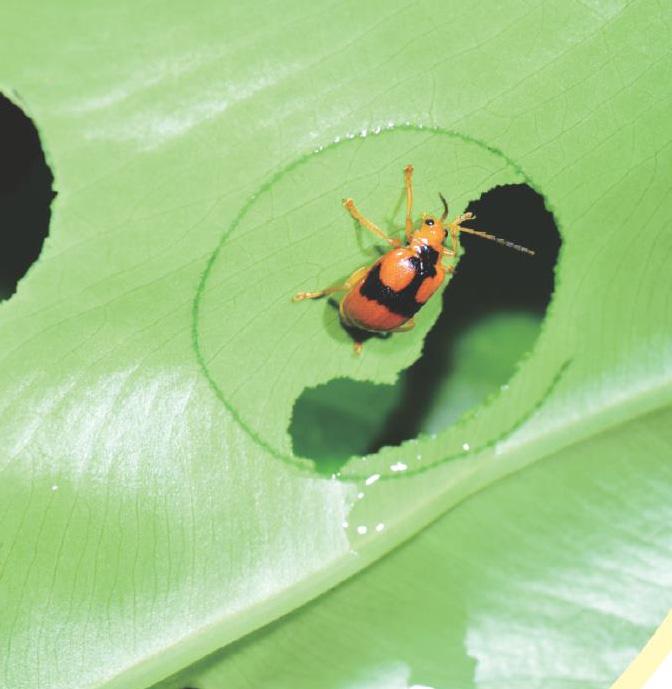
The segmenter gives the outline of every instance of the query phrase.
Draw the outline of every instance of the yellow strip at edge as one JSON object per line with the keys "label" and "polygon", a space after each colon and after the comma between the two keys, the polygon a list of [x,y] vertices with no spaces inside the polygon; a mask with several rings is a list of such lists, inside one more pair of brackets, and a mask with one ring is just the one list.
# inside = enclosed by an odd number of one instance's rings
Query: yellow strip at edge
{"label": "yellow strip at edge", "polygon": [[672,611],[670,611],[657,630],[640,653],[616,682],[612,685],[611,689],[645,689],[645,685],[659,667],[672,651]]}

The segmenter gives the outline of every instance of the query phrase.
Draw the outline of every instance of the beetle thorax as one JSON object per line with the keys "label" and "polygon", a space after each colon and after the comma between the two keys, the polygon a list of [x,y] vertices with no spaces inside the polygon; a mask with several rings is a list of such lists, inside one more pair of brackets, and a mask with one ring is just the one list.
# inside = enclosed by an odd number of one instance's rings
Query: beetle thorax
{"label": "beetle thorax", "polygon": [[429,246],[440,252],[444,242],[446,235],[443,225],[440,219],[432,217],[426,217],[420,226],[412,235],[410,243],[412,247]]}

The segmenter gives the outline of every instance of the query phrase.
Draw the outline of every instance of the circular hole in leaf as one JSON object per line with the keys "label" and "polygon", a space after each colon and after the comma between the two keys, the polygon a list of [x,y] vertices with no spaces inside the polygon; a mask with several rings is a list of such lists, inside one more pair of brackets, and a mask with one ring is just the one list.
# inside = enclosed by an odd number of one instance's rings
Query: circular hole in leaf
{"label": "circular hole in leaf", "polygon": [[442,313],[426,339],[422,357],[402,374],[395,385],[379,385],[346,379],[337,379],[323,385],[306,389],[297,400],[289,429],[295,454],[312,459],[320,473],[333,474],[352,456],[373,454],[386,446],[394,446],[423,434],[437,434],[500,390],[512,376],[520,359],[533,348],[554,289],[554,269],[560,246],[560,237],[553,216],[545,207],[543,197],[525,183],[495,187],[467,206],[478,217],[468,225],[536,250],[536,255],[531,257],[477,237],[462,235],[461,241],[465,251],[455,275],[444,292]]}
{"label": "circular hole in leaf", "polygon": [[[368,456],[357,455],[363,446],[373,448],[394,408],[399,376],[421,357],[426,337],[441,313],[441,297],[431,298],[416,316],[416,327],[409,332],[368,339],[363,357],[353,354],[353,340],[340,323],[337,309],[329,299],[294,303],[292,295],[341,283],[354,269],[373,263],[381,254],[381,242],[351,219],[339,200],[351,196],[365,214],[392,235],[403,235],[405,193],[402,167],[411,162],[414,167],[414,214],[441,211],[440,191],[449,199],[453,215],[465,211],[470,201],[497,187],[532,183],[518,163],[491,145],[454,131],[406,124],[340,137],[281,168],[249,197],[222,235],[207,264],[194,298],[192,335],[195,355],[215,394],[242,427],[269,455],[305,471],[314,471],[317,460],[323,473],[334,455],[330,449],[326,462],[300,453],[290,428],[298,400],[309,390],[342,379],[382,386],[382,402],[368,401],[364,410],[377,426],[372,439],[367,425],[367,440],[339,474],[345,480],[379,475],[407,476],[486,447],[507,436],[537,408],[567,366],[566,352],[542,336],[533,356],[509,382],[507,391],[434,436],[419,432],[418,438],[400,448],[382,445],[381,451]],[[329,412],[318,416],[320,425],[339,435],[355,433]],[[538,260],[493,244],[504,262],[507,252],[519,262],[512,270],[520,276],[522,262]],[[478,273],[493,292],[502,291],[496,275]],[[352,410],[354,403],[339,395],[335,402]],[[514,220],[520,226],[526,211],[518,206]],[[522,233],[504,237],[522,243]],[[450,299],[452,278],[443,283]],[[343,463],[344,450],[338,449],[336,463]],[[497,223],[486,229],[504,235]],[[460,272],[466,272],[461,257],[456,263]],[[482,240],[476,245],[481,252],[489,244]],[[314,407],[325,410],[324,400],[319,399]],[[511,270],[501,272],[510,281]]]}
{"label": "circular hole in leaf", "polygon": [[0,197],[0,300],[9,298],[16,290],[18,282],[38,258],[49,228],[51,202],[55,194],[52,188],[53,176],[47,164],[36,127],[20,108],[0,93]]}

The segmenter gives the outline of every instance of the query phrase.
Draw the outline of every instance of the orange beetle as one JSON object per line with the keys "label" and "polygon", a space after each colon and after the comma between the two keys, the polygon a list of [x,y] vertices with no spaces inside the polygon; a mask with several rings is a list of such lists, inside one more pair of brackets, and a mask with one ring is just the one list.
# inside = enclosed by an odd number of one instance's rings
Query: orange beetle
{"label": "orange beetle", "polygon": [[[459,249],[458,236],[461,231],[497,242],[515,250],[534,255],[529,249],[486,233],[461,226],[463,222],[475,219],[474,213],[465,213],[443,227],[448,214],[448,205],[443,195],[439,194],[445,210],[440,217],[424,214],[419,229],[414,230],[411,216],[413,200],[412,178],[413,166],[407,165],[404,170],[406,196],[405,247],[399,240],[387,236],[379,227],[362,215],[350,198],[344,199],[343,205],[354,219],[393,248],[371,265],[358,269],[343,283],[315,292],[298,292],[292,301],[317,298],[341,291],[347,292],[340,302],[339,310],[341,321],[348,328],[376,333],[405,332],[415,327],[414,315],[440,287],[447,272],[453,273],[453,265],[443,264],[443,257],[456,258]],[[355,341],[355,353],[362,353],[362,341]],[[450,235],[451,249],[442,245]]]}

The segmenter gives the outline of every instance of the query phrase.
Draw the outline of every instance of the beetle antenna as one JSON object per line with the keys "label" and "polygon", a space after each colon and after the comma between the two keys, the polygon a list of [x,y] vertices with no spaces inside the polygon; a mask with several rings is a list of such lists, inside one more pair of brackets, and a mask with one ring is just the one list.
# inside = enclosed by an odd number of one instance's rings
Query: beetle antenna
{"label": "beetle antenna", "polygon": [[459,226],[458,232],[463,232],[496,242],[507,247],[532,256],[536,255],[534,251],[522,246],[495,236],[485,232],[475,230],[461,226]]}
{"label": "beetle antenna", "polygon": [[441,223],[445,220],[448,215],[449,210],[448,209],[448,204],[444,196],[439,192],[439,195],[444,207],[444,211],[442,215],[441,216]]}

